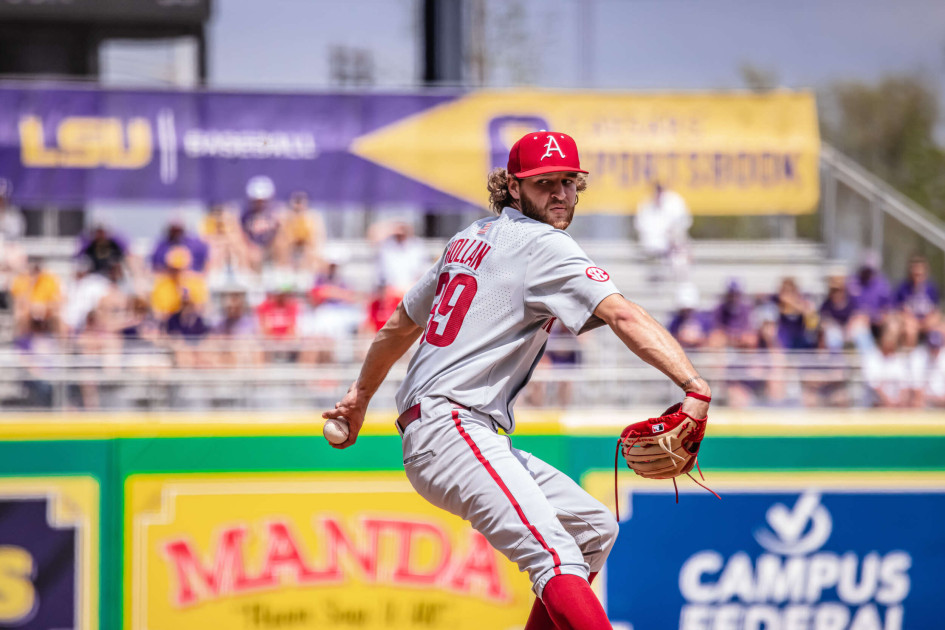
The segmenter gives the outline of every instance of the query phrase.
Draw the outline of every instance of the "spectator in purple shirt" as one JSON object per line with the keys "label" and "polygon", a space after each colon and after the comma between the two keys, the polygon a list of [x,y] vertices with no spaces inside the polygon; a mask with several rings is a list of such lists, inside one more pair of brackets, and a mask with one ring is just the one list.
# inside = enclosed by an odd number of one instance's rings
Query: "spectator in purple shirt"
{"label": "spectator in purple shirt", "polygon": [[785,376],[785,360],[784,353],[777,334],[777,311],[771,302],[760,306],[752,316],[758,321],[757,333],[753,328],[751,334],[744,334],[740,337],[738,349],[745,351],[725,353],[725,362],[719,367],[724,367],[725,372],[723,392],[728,405],[735,407],[780,405],[786,401]]}
{"label": "spectator in purple shirt", "polygon": [[223,300],[223,316],[214,328],[214,333],[230,340],[242,338],[252,338],[258,335],[259,331],[256,319],[252,313],[247,307],[244,291],[234,288],[230,288],[225,293]]}
{"label": "spectator in purple shirt", "polygon": [[196,344],[209,333],[210,329],[197,308],[185,291],[182,301],[181,310],[171,315],[166,323],[166,331],[169,336],[178,336],[192,344]]}
{"label": "spectator in purple shirt", "polygon": [[54,388],[52,382],[45,379],[55,365],[54,358],[61,350],[55,338],[51,333],[48,320],[31,317],[28,321],[29,326],[26,332],[14,340],[13,347],[19,351],[20,371],[24,379],[22,383],[26,395],[22,402],[28,407],[52,407],[54,402]]}
{"label": "spectator in purple shirt", "polygon": [[802,294],[793,278],[788,277],[783,279],[778,292],[773,298],[778,308],[778,314],[777,336],[782,346],[787,349],[801,350],[814,348],[817,344],[817,333],[819,318],[817,311],[811,301]]}
{"label": "spectator in purple shirt", "polygon": [[714,347],[738,347],[753,346],[757,344],[756,336],[751,321],[752,305],[744,294],[738,281],[733,279],[729,282],[721,303],[716,307],[713,313],[713,330],[710,336],[710,345]]}
{"label": "spectator in purple shirt", "polygon": [[124,341],[124,348],[128,351],[135,351],[150,350],[158,340],[160,329],[160,323],[151,312],[150,306],[147,300],[139,296],[131,296],[129,300],[127,318],[120,333]]}
{"label": "spectator in purple shirt", "polygon": [[712,319],[710,315],[697,309],[699,301],[698,289],[693,285],[689,283],[680,286],[677,292],[677,300],[678,310],[674,313],[668,327],[669,332],[678,340],[683,347],[688,349],[704,347],[707,343],[709,335],[712,329]]}
{"label": "spectator in purple shirt", "polygon": [[210,332],[210,328],[202,316],[199,307],[190,297],[189,292],[185,289],[182,294],[180,310],[170,316],[165,325],[165,330],[175,354],[177,365],[183,367],[205,366],[209,364],[205,352],[200,352],[198,348]]}
{"label": "spectator in purple shirt", "polygon": [[848,286],[849,293],[856,301],[859,307],[869,318],[873,329],[874,337],[878,338],[879,329],[892,305],[891,289],[888,281],[883,273],[879,268],[879,257],[873,252],[869,252],[865,258],[864,262],[855,275],[851,277]]}
{"label": "spectator in purple shirt", "polygon": [[263,363],[263,354],[257,340],[259,332],[256,316],[247,306],[245,290],[241,287],[233,285],[224,290],[222,319],[213,328],[213,338],[216,349],[216,360],[218,365],[225,366],[257,365]]}
{"label": "spectator in purple shirt", "polygon": [[265,176],[257,176],[250,179],[246,187],[247,205],[241,216],[240,221],[247,243],[249,262],[255,271],[259,271],[264,263],[271,257],[275,239],[279,231],[280,225],[276,205],[274,201],[275,187],[271,179]]}
{"label": "spectator in purple shirt", "polygon": [[168,267],[168,254],[184,248],[189,254],[189,264],[186,269],[200,274],[204,271],[208,256],[208,248],[206,243],[198,237],[187,234],[182,221],[175,219],[169,224],[166,237],[158,242],[151,256],[152,268],[156,271],[165,271]]}
{"label": "spectator in purple shirt", "polygon": [[825,349],[831,351],[837,351],[852,343],[853,339],[852,334],[856,327],[858,318],[864,317],[856,299],[849,293],[845,276],[841,275],[832,275],[827,278],[827,294],[819,309],[822,332],[822,342]]}
{"label": "spectator in purple shirt", "polygon": [[924,337],[942,321],[939,306],[940,299],[939,291],[929,279],[928,262],[924,256],[916,255],[909,260],[908,276],[899,286],[894,297],[895,306],[900,309],[903,315],[904,331],[904,345],[911,348],[916,345],[920,337]]}

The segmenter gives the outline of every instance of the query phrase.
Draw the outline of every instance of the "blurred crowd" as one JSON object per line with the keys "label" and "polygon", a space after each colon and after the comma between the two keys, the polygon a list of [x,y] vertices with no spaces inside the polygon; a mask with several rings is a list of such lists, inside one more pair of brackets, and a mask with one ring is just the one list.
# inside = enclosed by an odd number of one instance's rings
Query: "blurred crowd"
{"label": "blurred crowd", "polygon": [[[66,354],[93,369],[124,369],[135,356],[169,357],[167,367],[248,367],[277,363],[328,364],[353,360],[356,335],[373,335],[393,312],[405,291],[426,271],[434,258],[406,221],[381,221],[368,228],[368,252],[352,252],[327,243],[324,220],[301,190],[281,201],[270,178],[260,176],[247,182],[245,201],[239,206],[220,203],[209,207],[197,226],[174,217],[144,251],[105,225],[98,224],[80,238],[73,257],[66,263],[27,257],[20,247],[25,228],[22,214],[8,204],[9,190],[0,179],[0,309],[10,322],[1,344],[16,349],[29,373],[24,384],[27,405],[51,406],[53,386],[42,376],[56,354]],[[737,278],[730,281],[716,304],[704,310],[697,287],[685,282],[677,286],[677,309],[666,324],[685,349],[716,361],[714,374],[724,403],[735,406],[770,405],[916,407],[945,407],[945,360],[939,290],[929,278],[928,260],[918,255],[910,259],[907,276],[892,284],[883,274],[877,256],[868,256],[853,274],[830,274],[820,295],[803,293],[793,278],[784,278],[773,293],[748,295]],[[556,326],[542,364],[549,368],[572,368],[582,365],[581,347],[565,329]],[[548,387],[533,385],[525,402],[567,405],[573,395],[570,381]],[[69,404],[82,408],[98,407],[98,389],[91,382],[70,387]],[[355,255],[374,264],[369,277],[352,284],[349,264]],[[643,252],[671,269],[673,247],[654,247]],[[688,221],[656,221],[656,228],[684,235]],[[657,188],[652,204],[673,202],[671,193]],[[676,214],[687,217],[681,205]]]}
{"label": "blurred crowd", "polygon": [[[941,353],[945,331],[940,310],[940,292],[929,276],[928,260],[919,254],[909,260],[907,276],[894,285],[882,272],[876,255],[868,255],[854,274],[830,274],[820,298],[803,293],[793,278],[784,278],[774,293],[748,296],[737,280],[732,280],[716,306],[700,311],[698,290],[692,285],[682,285],[677,294],[678,307],[667,327],[686,349],[726,350],[726,388],[728,403],[734,406],[798,403],[810,406],[845,406],[857,403],[880,407],[945,407],[945,355]],[[850,387],[849,356],[858,356],[865,388],[860,392]],[[805,352],[809,357],[800,373],[786,379],[786,372],[792,369],[791,353]],[[801,383],[800,391],[788,392],[787,383]]]}
{"label": "blurred crowd", "polygon": [[[147,252],[135,252],[122,236],[101,223],[81,238],[68,274],[58,274],[41,258],[27,257],[17,245],[23,234],[22,217],[0,196],[0,309],[13,314],[7,341],[30,359],[36,376],[26,382],[28,401],[39,407],[51,404],[51,386],[42,380],[42,357],[61,352],[102,359],[159,351],[180,367],[248,366],[284,362],[328,363],[349,358],[338,353],[351,352],[351,344],[337,343],[361,333],[372,334],[384,324],[408,288],[425,272],[433,260],[408,223],[401,221],[380,222],[370,227],[369,240],[376,266],[372,290],[365,294],[352,288],[342,272],[352,253],[326,246],[324,221],[302,191],[293,192],[285,203],[278,200],[273,182],[267,177],[253,177],[247,184],[245,205],[239,209],[221,203],[209,207],[196,229],[190,229],[181,218],[172,219]],[[82,407],[97,407],[95,387],[85,386],[72,393],[72,403]]]}

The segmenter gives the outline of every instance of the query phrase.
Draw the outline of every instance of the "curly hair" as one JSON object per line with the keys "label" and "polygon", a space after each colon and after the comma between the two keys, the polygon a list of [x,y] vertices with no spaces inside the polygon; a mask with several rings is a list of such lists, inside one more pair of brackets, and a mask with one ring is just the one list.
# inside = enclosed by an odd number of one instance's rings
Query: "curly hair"
{"label": "curly hair", "polygon": [[[496,215],[501,214],[502,209],[511,203],[511,196],[508,189],[509,179],[515,177],[508,173],[507,169],[502,167],[496,167],[489,173],[487,181],[487,189],[489,193],[489,208],[492,213]],[[586,175],[582,173],[578,173],[576,179],[576,189],[578,193],[584,192],[587,187],[587,179]]]}

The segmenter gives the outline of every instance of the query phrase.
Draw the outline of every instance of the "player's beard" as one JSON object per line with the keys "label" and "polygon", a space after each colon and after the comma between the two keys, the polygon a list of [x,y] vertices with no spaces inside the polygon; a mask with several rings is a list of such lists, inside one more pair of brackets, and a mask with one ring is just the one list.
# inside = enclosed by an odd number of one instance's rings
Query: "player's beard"
{"label": "player's beard", "polygon": [[[526,216],[535,220],[548,224],[557,229],[564,230],[569,226],[573,218],[575,210],[575,205],[562,202],[567,211],[566,217],[557,219],[553,217],[552,212],[548,209],[539,209],[537,205],[533,203],[523,191],[520,192],[520,200],[521,212]],[[552,205],[560,205],[556,203]]]}

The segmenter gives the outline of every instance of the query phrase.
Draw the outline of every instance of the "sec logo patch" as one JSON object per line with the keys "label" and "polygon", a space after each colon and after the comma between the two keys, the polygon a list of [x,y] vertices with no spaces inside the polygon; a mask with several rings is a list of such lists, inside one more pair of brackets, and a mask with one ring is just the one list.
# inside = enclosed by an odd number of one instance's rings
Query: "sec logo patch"
{"label": "sec logo patch", "polygon": [[610,279],[609,275],[606,271],[601,268],[597,267],[588,267],[585,272],[588,278],[600,282],[604,282]]}

